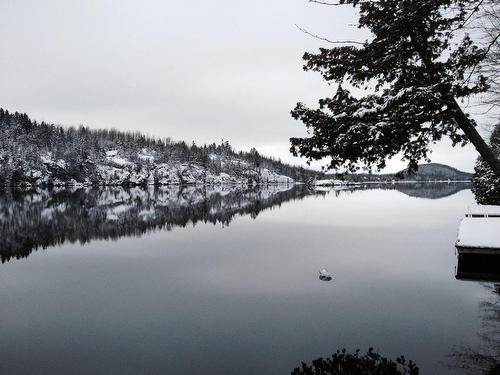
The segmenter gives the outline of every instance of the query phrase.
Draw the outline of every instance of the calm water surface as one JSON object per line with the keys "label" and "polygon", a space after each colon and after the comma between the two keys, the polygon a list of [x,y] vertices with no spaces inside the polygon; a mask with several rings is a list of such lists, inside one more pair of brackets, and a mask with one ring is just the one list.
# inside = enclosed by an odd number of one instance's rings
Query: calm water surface
{"label": "calm water surface", "polygon": [[[200,188],[148,190],[41,191],[0,197],[1,256],[0,273],[0,374],[288,374],[301,362],[332,354],[337,348],[372,348],[393,358],[402,354],[418,363],[422,374],[458,373],[447,366],[455,362],[449,355],[481,346],[482,304],[493,294],[488,284],[455,279],[457,261],[454,246],[459,221],[474,198],[466,185],[411,185],[396,188],[349,191],[310,191],[303,187],[273,187],[258,189],[204,189]],[[326,268],[334,275],[331,283],[318,280],[318,269]]]}

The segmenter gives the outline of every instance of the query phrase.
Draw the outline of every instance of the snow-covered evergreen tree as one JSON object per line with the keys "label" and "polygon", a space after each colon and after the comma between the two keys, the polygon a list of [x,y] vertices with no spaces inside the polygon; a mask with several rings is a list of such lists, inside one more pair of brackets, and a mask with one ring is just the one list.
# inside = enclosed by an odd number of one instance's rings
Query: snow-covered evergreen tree
{"label": "snow-covered evergreen tree", "polygon": [[[482,204],[489,204],[500,205],[500,177],[495,175],[487,163],[486,164],[480,156],[476,162],[475,173],[473,179],[473,191],[478,202]],[[498,124],[493,131],[490,138],[490,144],[493,150],[500,156],[500,124]]]}

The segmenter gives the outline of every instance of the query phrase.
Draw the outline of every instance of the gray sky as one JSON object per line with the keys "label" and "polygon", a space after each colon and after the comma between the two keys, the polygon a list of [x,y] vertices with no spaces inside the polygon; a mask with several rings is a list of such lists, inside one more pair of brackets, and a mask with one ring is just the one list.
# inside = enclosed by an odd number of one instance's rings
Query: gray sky
{"label": "gray sky", "polygon": [[[305,51],[313,51],[327,44],[297,31],[295,24],[332,39],[360,39],[364,34],[349,24],[357,21],[351,7],[327,7],[311,4],[306,0],[196,0],[188,1],[152,0],[137,1],[85,0],[0,0],[0,46],[0,105],[10,111],[25,112],[33,118],[62,124],[141,131],[156,136],[205,143],[227,140],[237,149],[257,148],[261,152],[295,164],[305,163],[288,154],[290,136],[304,136],[304,126],[290,117],[289,112],[299,100],[314,106],[318,98],[331,94],[332,90],[317,73],[303,72],[301,57]],[[434,148],[433,161],[446,163],[464,170],[472,170],[476,155],[471,147],[452,149],[447,142]],[[389,164],[389,170],[399,169],[404,164],[394,161]]]}

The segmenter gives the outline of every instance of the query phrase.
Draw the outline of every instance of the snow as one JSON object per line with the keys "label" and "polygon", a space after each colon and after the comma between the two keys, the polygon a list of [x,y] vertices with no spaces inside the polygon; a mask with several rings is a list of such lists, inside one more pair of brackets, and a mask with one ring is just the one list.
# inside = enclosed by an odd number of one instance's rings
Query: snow
{"label": "snow", "polygon": [[107,160],[112,163],[118,166],[123,167],[134,164],[123,158],[116,156],[114,157],[107,157]]}
{"label": "snow", "polygon": [[281,183],[285,184],[289,183],[293,183],[293,179],[290,179],[292,178],[286,176],[280,175],[265,168],[261,168],[259,172],[259,177],[260,183]]}
{"label": "snow", "polygon": [[457,247],[472,248],[487,248],[500,249],[500,218],[477,218],[467,217],[461,220],[457,241],[456,243]]}
{"label": "snow", "polygon": [[55,161],[54,160],[51,152],[48,152],[40,154],[40,158],[42,162],[43,163],[49,165],[55,165],[62,169],[66,168],[67,164],[65,160],[61,159],[59,159]]}
{"label": "snow", "polygon": [[156,169],[156,173],[158,177],[158,182],[160,185],[179,184],[180,182],[178,171],[176,168],[169,164],[159,164]]}
{"label": "snow", "polygon": [[332,117],[336,120],[340,119],[347,116],[347,113],[345,112],[341,112],[343,113],[338,114]]}
{"label": "snow", "polygon": [[66,161],[62,159],[58,159],[55,163],[57,166],[63,169],[65,169],[67,165],[66,166]]}
{"label": "snow", "polygon": [[111,151],[106,151],[106,160],[110,163],[111,163],[115,166],[120,167],[124,167],[133,165],[133,163],[126,159],[120,156],[118,150],[109,150]]}
{"label": "snow", "polygon": [[33,178],[37,179],[42,177],[42,172],[38,170],[32,170],[29,172],[29,176]]}
{"label": "snow", "polygon": [[153,154],[148,150],[144,148],[138,153],[138,158],[145,161],[154,162],[155,158]]}
{"label": "snow", "polygon": [[365,107],[358,109],[357,111],[353,113],[352,117],[362,118],[370,114],[377,113],[377,109],[375,108],[363,108]]}
{"label": "snow", "polygon": [[49,151],[48,153],[41,154],[40,157],[41,161],[45,164],[51,164],[53,162],[52,159],[52,155]]}
{"label": "snow", "polygon": [[337,186],[346,185],[348,184],[344,181],[333,179],[327,179],[323,180],[316,180],[312,182],[312,185],[317,186]]}

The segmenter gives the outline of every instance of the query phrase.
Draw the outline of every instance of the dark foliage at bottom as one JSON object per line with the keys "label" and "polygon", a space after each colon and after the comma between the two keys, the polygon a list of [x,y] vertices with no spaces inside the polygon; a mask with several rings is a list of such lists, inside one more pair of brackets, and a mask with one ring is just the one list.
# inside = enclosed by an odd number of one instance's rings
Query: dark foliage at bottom
{"label": "dark foliage at bottom", "polygon": [[360,355],[359,349],[352,353],[348,353],[345,349],[339,350],[330,357],[326,359],[320,358],[313,361],[311,366],[303,362],[301,366],[294,369],[292,375],[392,375],[417,375],[420,371],[414,362],[408,361],[402,356],[393,361],[380,355],[370,348],[366,354]]}

